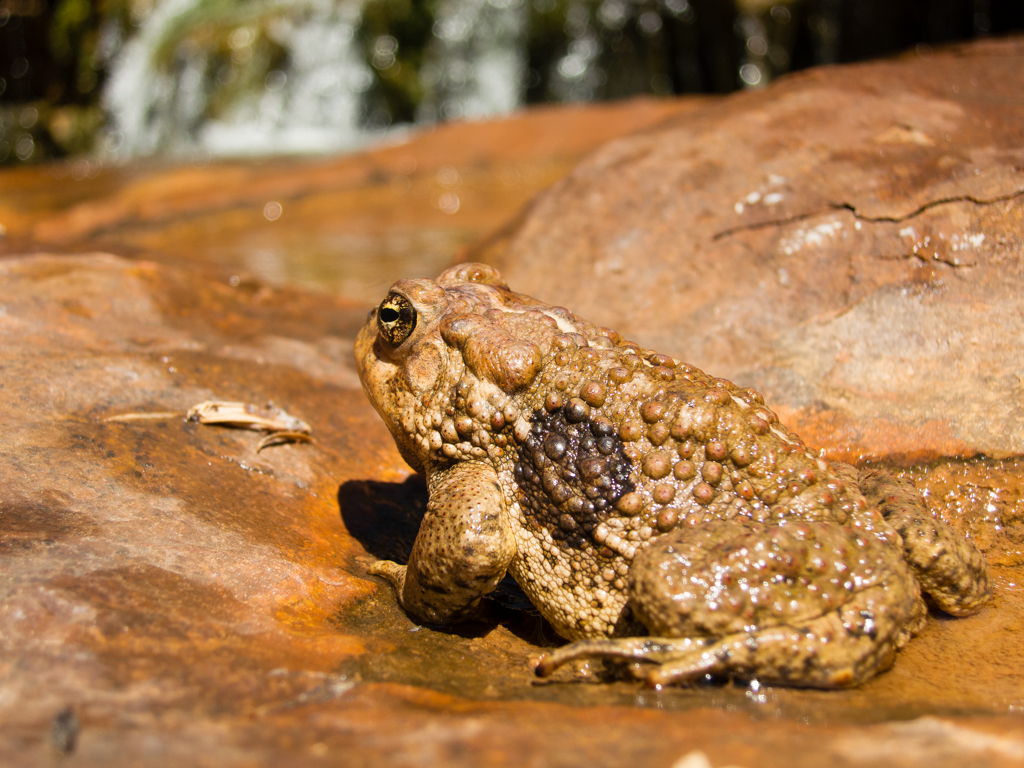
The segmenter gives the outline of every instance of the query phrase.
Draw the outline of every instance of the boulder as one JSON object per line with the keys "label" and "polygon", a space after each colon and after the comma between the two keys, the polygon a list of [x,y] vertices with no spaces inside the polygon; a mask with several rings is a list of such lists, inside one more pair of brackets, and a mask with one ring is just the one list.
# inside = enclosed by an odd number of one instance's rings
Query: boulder
{"label": "boulder", "polygon": [[1006,456],[1024,453],[1024,365],[1017,350],[1024,326],[1024,39],[1014,38],[909,54],[889,61],[811,70],[783,78],[766,89],[729,96],[636,135],[611,141],[533,203],[529,212],[504,240],[472,254],[496,264],[515,289],[558,304],[712,373],[762,390],[783,418],[811,443],[834,458],[912,463],[947,456]]}

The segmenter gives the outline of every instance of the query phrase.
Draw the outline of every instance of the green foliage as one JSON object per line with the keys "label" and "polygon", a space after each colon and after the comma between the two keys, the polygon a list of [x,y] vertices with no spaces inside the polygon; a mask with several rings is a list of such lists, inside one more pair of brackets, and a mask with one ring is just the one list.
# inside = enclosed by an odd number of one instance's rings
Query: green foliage
{"label": "green foliage", "polygon": [[364,6],[359,35],[366,61],[373,67],[376,77],[366,100],[366,122],[373,127],[383,127],[394,122],[409,122],[414,119],[416,107],[423,98],[423,87],[419,76],[426,50],[432,38],[432,30],[435,18],[433,3],[429,0],[367,0]]}

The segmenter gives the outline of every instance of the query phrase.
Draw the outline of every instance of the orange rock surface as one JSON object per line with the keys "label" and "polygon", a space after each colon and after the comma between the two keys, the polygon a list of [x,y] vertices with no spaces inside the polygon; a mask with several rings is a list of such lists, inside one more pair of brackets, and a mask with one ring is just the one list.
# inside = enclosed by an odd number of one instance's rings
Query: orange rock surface
{"label": "orange rock surface", "polygon": [[1006,456],[1024,453],[1024,406],[1017,341],[1024,333],[1024,143],[1024,38],[1010,38],[841,68],[819,68],[783,78],[765,90],[733,95],[640,134],[610,142],[533,203],[529,214],[499,245],[474,252],[495,262],[516,289],[568,306],[584,316],[715,374],[761,390],[800,434],[835,458],[906,463],[948,456]]}

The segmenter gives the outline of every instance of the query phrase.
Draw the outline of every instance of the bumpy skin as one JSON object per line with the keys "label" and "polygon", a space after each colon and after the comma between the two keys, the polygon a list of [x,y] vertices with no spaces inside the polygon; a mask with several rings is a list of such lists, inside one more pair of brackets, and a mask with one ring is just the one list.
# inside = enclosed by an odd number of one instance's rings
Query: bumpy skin
{"label": "bumpy skin", "polygon": [[955,615],[968,615],[982,607],[990,595],[984,560],[974,547],[928,513],[917,490],[880,472],[827,463],[811,454],[766,406],[761,395],[637,346],[566,311],[511,292],[494,269],[468,263],[448,270],[435,280],[400,280],[356,338],[356,357],[362,385],[410,465],[427,475],[431,499],[407,567],[380,561],[370,571],[391,581],[405,610],[427,622],[460,620],[509,572],[559,634],[575,642],[541,659],[536,670],[543,675],[575,657],[625,659],[629,669],[652,684],[686,682],[713,672],[793,685],[828,687],[854,685],[892,664],[894,653],[921,627],[926,615],[921,589],[935,606]]}

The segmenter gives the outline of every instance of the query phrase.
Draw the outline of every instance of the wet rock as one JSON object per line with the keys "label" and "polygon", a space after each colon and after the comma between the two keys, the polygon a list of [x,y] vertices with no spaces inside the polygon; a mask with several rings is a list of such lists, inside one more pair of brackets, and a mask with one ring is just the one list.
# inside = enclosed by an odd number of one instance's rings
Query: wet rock
{"label": "wet rock", "polygon": [[1020,128],[1024,118],[1024,41],[1018,38],[973,44],[879,63],[813,70],[785,78],[763,91],[739,94],[675,118],[658,128],[610,143],[537,201],[504,248],[480,249],[475,255],[493,260],[516,289],[560,304],[713,373],[758,388],[803,437],[835,458],[912,462],[944,456],[1005,456],[1024,452],[1023,368],[1016,348],[1024,329],[1024,156]]}
{"label": "wet rock", "polygon": [[[224,697],[248,701],[254,680],[276,666],[325,673],[365,647],[360,639],[329,626],[327,616],[373,591],[371,582],[340,577],[339,564],[357,553],[338,525],[336,494],[340,466],[334,452],[310,445],[271,448],[257,454],[258,434],[188,424],[183,410],[207,397],[288,403],[315,422],[332,451],[352,452],[357,431],[373,434],[377,424],[344,405],[358,397],[347,339],[363,312],[339,300],[253,286],[211,282],[208,275],[96,255],[13,259],[0,262],[1,391],[0,492],[0,623],[3,627],[3,718],[34,720],[71,704],[86,706],[84,721],[97,712],[197,701],[214,684]],[[350,466],[358,475],[372,471],[378,457],[372,449]],[[289,672],[276,683],[291,686]]]}

